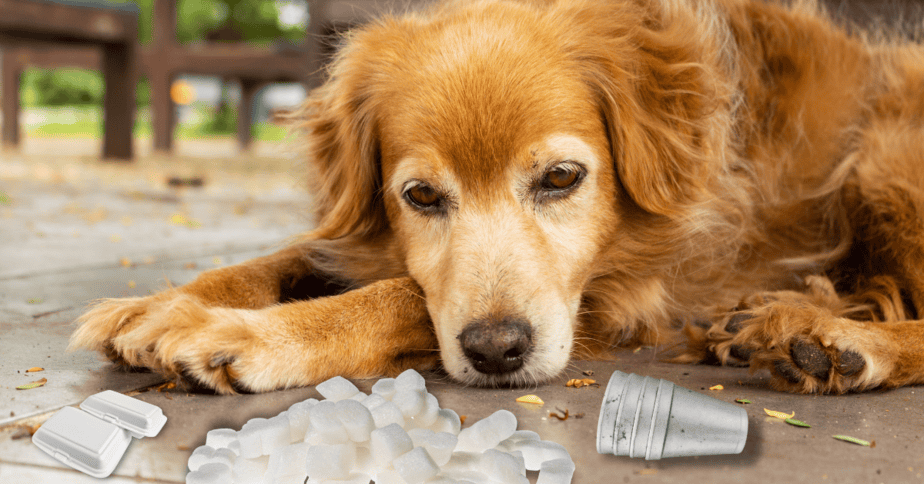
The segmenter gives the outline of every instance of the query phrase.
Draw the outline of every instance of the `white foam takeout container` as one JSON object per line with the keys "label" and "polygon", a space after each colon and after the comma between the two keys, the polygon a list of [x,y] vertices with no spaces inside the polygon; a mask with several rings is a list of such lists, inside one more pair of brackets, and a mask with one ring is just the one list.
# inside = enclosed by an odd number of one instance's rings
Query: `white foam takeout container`
{"label": "white foam takeout container", "polygon": [[103,478],[109,476],[121,460],[133,437],[139,438],[156,436],[167,421],[159,407],[112,391],[106,391],[87,398],[78,408],[64,407],[47,420],[34,434],[32,440],[35,445],[55,459],[73,468],[96,478]]}
{"label": "white foam takeout container", "polygon": [[111,390],[107,390],[91,396],[79,405],[81,409],[101,419],[130,431],[135,438],[150,437],[156,436],[164,425],[167,419],[160,408],[156,406]]}

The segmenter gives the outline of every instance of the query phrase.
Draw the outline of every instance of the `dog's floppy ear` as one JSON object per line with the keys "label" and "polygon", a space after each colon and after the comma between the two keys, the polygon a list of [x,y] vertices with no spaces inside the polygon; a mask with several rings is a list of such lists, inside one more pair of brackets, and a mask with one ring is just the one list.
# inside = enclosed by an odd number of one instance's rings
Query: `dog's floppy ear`
{"label": "dog's floppy ear", "polygon": [[[594,51],[582,61],[590,64],[589,81],[597,94],[608,132],[620,181],[636,204],[647,212],[669,216],[677,214],[706,196],[710,173],[720,165],[728,128],[728,109],[723,104],[723,78],[717,71],[721,66],[721,32],[713,32],[702,12],[663,12],[627,6],[621,20],[609,23],[606,28],[595,28],[594,36],[605,30],[606,37],[593,39],[585,47]],[[638,21],[624,20],[636,16]],[[620,18],[619,14],[604,18]]]}
{"label": "dog's floppy ear", "polygon": [[385,212],[380,196],[381,178],[378,141],[373,110],[365,93],[369,90],[360,72],[362,59],[349,54],[351,47],[348,43],[330,66],[330,79],[322,86],[313,90],[297,116],[296,132],[305,144],[309,171],[309,186],[315,205],[317,227],[309,236],[314,239],[334,239],[349,236],[367,240],[383,230],[386,223]]}

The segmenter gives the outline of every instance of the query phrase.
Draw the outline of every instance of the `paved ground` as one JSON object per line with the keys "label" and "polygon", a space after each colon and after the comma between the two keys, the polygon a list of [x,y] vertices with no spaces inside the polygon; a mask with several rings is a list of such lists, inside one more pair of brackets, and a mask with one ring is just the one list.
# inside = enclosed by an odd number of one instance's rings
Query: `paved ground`
{"label": "paved ground", "polygon": [[[247,157],[234,156],[233,147],[214,143],[180,145],[180,157],[168,159],[146,156],[131,166],[100,163],[94,159],[94,142],[32,142],[25,154],[0,154],[0,243],[0,483],[13,484],[98,482],[58,464],[31,444],[27,431],[64,405],[75,405],[90,395],[107,388],[129,393],[161,407],[169,420],[159,436],[134,442],[109,482],[184,482],[187,458],[213,427],[239,427],[251,417],[275,415],[296,401],[317,395],[313,388],[234,397],[141,390],[161,382],[154,374],[119,372],[90,352],[64,353],[72,322],[88,301],[101,297],[142,295],[163,287],[165,279],[182,284],[209,267],[235,263],[271,250],[279,241],[308,227],[307,198],[298,190],[298,177],[283,172],[298,167],[266,145]],[[749,375],[746,369],[673,365],[661,362],[655,349],[617,352],[614,362],[575,362],[563,376],[543,386],[516,390],[463,389],[439,375],[427,375],[429,387],[443,405],[474,421],[504,407],[517,415],[521,426],[566,446],[578,465],[574,484],[622,482],[668,483],[687,482],[741,483],[746,482],[889,483],[924,482],[924,387],[826,397],[781,394],[768,389],[766,375]],[[669,459],[652,462],[597,454],[595,448],[596,423],[604,388],[566,388],[563,383],[589,369],[604,384],[614,369],[666,379],[725,401],[747,397],[750,432],[743,454],[734,456]],[[204,175],[204,188],[171,190],[163,180],[172,173],[187,176]],[[806,430],[766,417],[763,408],[792,412],[813,426]],[[518,404],[513,400],[526,392],[540,395],[547,402],[541,407]],[[833,434],[845,434],[876,442],[869,448],[833,440]],[[558,408],[585,415],[582,419],[550,420],[548,413]],[[18,391],[14,387],[44,377],[49,381],[43,388]],[[368,391],[372,381],[357,381],[361,389]],[[26,368],[43,367],[43,372],[25,374]],[[707,390],[718,383],[725,387],[720,391]]]}

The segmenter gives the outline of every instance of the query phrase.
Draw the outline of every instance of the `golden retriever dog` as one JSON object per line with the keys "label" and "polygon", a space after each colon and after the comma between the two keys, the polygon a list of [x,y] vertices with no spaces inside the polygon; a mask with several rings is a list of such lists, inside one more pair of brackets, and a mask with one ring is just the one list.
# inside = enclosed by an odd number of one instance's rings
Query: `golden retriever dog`
{"label": "golden retriever dog", "polygon": [[83,316],[70,347],[98,350],[117,363],[152,370],[224,393],[264,391],[313,384],[336,375],[361,378],[439,366],[462,384],[488,386],[536,384],[560,374],[571,358],[599,357],[622,345],[683,344],[675,360],[720,362],[770,370],[775,388],[795,392],[839,393],[924,382],[924,239],[924,46],[893,35],[867,36],[839,26],[812,4],[780,5],[757,0],[476,0],[435,5],[420,13],[387,16],[350,32],[329,68],[327,83],[312,92],[297,118],[316,198],[317,227],[278,253],[204,273],[188,284],[147,297],[103,300]]}

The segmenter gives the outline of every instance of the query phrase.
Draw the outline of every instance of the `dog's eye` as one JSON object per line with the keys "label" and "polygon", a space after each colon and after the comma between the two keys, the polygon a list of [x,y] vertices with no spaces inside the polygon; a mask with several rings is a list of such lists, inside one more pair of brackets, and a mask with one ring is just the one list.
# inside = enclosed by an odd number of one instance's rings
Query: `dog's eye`
{"label": "dog's eye", "polygon": [[546,173],[542,181],[542,187],[548,190],[559,190],[566,189],[574,185],[578,180],[580,175],[578,171],[561,167],[556,167]]}
{"label": "dog's eye", "polygon": [[405,191],[405,198],[413,204],[422,208],[434,208],[440,204],[440,197],[434,189],[426,185],[416,185]]}

